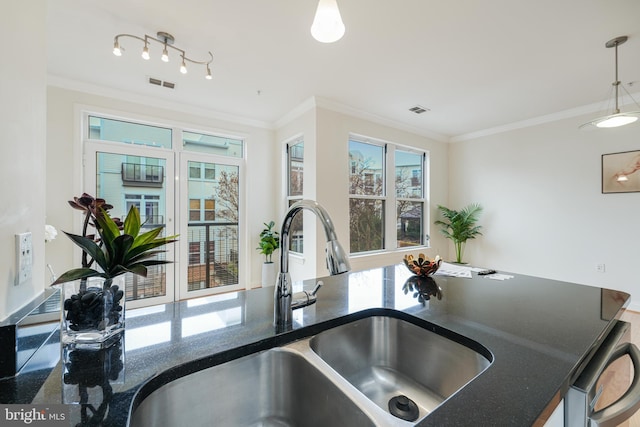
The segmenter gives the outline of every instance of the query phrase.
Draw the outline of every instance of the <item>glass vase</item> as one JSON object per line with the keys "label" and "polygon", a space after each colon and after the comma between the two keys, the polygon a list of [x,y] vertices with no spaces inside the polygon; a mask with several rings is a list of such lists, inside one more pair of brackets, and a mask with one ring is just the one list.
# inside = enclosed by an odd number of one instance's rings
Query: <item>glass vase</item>
{"label": "glass vase", "polygon": [[62,345],[62,370],[63,404],[81,404],[95,408],[88,414],[92,422],[86,422],[81,425],[103,425],[95,423],[102,420],[108,409],[113,393],[112,385],[117,384],[123,384],[125,379],[124,360],[124,338],[122,334],[110,346],[98,349],[88,349],[70,345]]}
{"label": "glass vase", "polygon": [[68,282],[62,284],[61,340],[63,344],[87,348],[103,348],[111,345],[124,330],[125,324],[125,317],[124,276],[120,275],[110,279],[95,277]]}

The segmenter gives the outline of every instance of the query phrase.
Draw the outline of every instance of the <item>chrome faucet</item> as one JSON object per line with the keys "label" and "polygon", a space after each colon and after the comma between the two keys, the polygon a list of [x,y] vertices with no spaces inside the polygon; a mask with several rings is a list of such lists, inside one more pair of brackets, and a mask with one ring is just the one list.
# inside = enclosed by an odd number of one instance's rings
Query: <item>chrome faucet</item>
{"label": "chrome faucet", "polygon": [[323,225],[327,241],[326,250],[327,267],[331,275],[335,275],[349,271],[350,267],[347,255],[341,246],[337,239],[332,221],[325,209],[315,201],[307,200],[301,200],[290,207],[285,216],[282,225],[280,236],[281,245],[280,262],[280,269],[274,292],[274,324],[278,327],[288,327],[292,325],[292,310],[313,304],[316,300],[316,294],[323,282],[318,283],[312,292],[303,291],[293,294],[291,277],[288,271],[289,233],[293,219],[297,213],[304,209],[312,211],[318,218]]}

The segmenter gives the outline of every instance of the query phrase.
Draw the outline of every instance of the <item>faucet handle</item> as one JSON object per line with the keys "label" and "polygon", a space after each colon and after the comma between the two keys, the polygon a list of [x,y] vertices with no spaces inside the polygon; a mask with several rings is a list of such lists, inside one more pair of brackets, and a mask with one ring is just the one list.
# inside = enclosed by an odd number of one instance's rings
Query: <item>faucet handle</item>
{"label": "faucet handle", "polygon": [[319,280],[316,285],[312,291],[310,295],[315,296],[320,288],[324,285],[323,281]]}
{"label": "faucet handle", "polygon": [[318,281],[315,287],[311,292],[304,290],[293,294],[291,304],[293,310],[304,307],[308,306],[315,303],[317,298],[316,295],[321,286],[324,284],[322,281]]}

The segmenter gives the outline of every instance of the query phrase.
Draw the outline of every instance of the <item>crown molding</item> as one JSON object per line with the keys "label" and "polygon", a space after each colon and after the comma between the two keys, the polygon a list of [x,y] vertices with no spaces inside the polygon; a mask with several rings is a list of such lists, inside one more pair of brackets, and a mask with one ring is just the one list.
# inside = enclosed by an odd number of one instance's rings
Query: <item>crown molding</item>
{"label": "crown molding", "polygon": [[[268,130],[275,130],[294,120],[314,108],[321,108],[359,118],[422,136],[441,142],[453,143],[466,141],[561,120],[601,112],[605,110],[602,102],[595,103],[529,119],[450,137],[445,135],[383,117],[330,99],[314,96],[308,98],[290,111],[274,122],[261,121],[182,103],[111,88],[49,74],[47,78],[47,85],[109,98],[115,98],[131,102],[188,113],[198,116],[212,118],[232,123]],[[621,105],[637,104],[636,98],[640,98],[640,92],[621,96]]]}
{"label": "crown molding", "polygon": [[109,98],[113,98],[126,101],[165,109],[178,111],[202,117],[212,118],[228,122],[262,129],[273,130],[274,128],[273,123],[251,119],[205,108],[198,107],[188,104],[167,100],[160,98],[102,86],[49,74],[47,77],[47,85]]}
{"label": "crown molding", "polygon": [[380,116],[325,98],[314,96],[307,99],[286,114],[280,119],[275,122],[275,127],[280,128],[313,108],[321,108],[369,121],[396,129],[427,137],[440,142],[448,142],[450,137],[424,129],[412,126]]}
{"label": "crown molding", "polygon": [[[497,134],[539,125],[552,122],[581,116],[589,114],[594,114],[604,111],[602,102],[598,102],[566,110],[504,125],[459,135],[449,138],[451,143],[466,141]],[[640,92],[632,94],[621,97],[621,105],[637,104],[636,97],[640,97]]]}
{"label": "crown molding", "polygon": [[399,130],[403,130],[408,132],[426,137],[441,142],[449,142],[450,137],[445,135],[422,128],[409,125],[371,113],[334,101],[324,98],[316,97],[316,106],[322,108],[341,113],[391,127]]}
{"label": "crown molding", "polygon": [[316,108],[316,98],[312,96],[308,98],[284,115],[279,119],[274,122],[273,127],[276,129],[278,129],[293,121],[312,109]]}

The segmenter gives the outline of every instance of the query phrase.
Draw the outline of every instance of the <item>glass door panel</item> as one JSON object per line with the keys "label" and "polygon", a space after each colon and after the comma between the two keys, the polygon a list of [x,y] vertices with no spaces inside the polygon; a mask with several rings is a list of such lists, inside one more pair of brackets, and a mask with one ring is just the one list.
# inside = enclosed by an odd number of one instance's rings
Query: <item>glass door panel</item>
{"label": "glass door panel", "polygon": [[225,291],[241,289],[241,282],[239,276],[240,267],[239,240],[239,191],[240,165],[231,159],[221,159],[182,152],[181,171],[184,171],[181,177],[182,221],[181,228],[187,230],[187,239],[181,239],[181,246],[188,255],[188,262],[181,272],[180,288],[181,298],[187,298]]}
{"label": "glass door panel", "polygon": [[[144,231],[163,226],[162,236],[175,234],[173,224],[173,206],[174,180],[167,177],[173,177],[173,154],[169,153],[156,156],[141,155],[139,147],[114,147],[107,151],[105,146],[88,143],[86,147],[87,170],[86,181],[88,192],[94,192],[96,197],[103,198],[114,207],[110,212],[113,217],[125,218],[130,208],[134,206],[139,209]],[[132,302],[131,307],[172,301],[174,293],[173,264],[149,267],[147,277],[130,274],[126,274],[126,300]],[[174,260],[174,244],[166,245],[167,252],[157,255],[159,259]]]}

